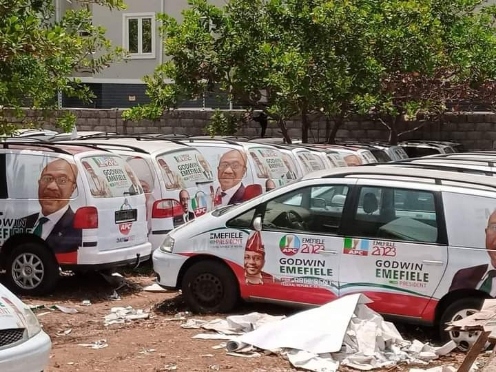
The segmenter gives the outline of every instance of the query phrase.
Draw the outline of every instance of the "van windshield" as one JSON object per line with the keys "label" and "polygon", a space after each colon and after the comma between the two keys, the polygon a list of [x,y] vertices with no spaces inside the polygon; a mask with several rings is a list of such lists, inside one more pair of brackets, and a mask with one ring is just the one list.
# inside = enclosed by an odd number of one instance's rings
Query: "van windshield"
{"label": "van windshield", "polygon": [[85,157],[80,160],[84,170],[83,175],[86,179],[88,183],[90,192],[93,197],[100,198],[108,198],[120,196],[130,196],[144,193],[143,190],[137,178],[132,170],[126,163],[123,158],[116,155],[98,155]]}

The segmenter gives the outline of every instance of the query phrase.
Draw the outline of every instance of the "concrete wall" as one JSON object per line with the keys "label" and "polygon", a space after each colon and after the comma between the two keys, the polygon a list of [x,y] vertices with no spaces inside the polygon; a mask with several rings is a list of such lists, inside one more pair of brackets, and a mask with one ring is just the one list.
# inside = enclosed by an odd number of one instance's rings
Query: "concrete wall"
{"label": "concrete wall", "polygon": [[[77,117],[77,128],[81,131],[92,130],[114,132],[125,134],[157,133],[172,134],[205,135],[203,129],[208,123],[213,111],[205,110],[178,110],[165,114],[161,120],[157,121],[125,122],[121,117],[122,110],[113,110],[73,109]],[[496,148],[496,114],[490,113],[468,113],[466,114],[454,114],[447,116],[444,123],[430,123],[419,130],[402,139],[453,140],[463,143],[468,149],[491,149]],[[388,140],[388,131],[383,125],[364,119],[357,118],[347,122],[345,126],[338,131],[337,139],[366,141],[372,140],[383,141]],[[325,121],[313,122],[310,134],[310,140],[321,141],[325,139]],[[237,135],[242,136],[255,137],[260,135],[260,127],[258,123],[253,122],[239,129]],[[300,138],[300,123],[295,120],[288,122],[289,131],[293,138]],[[279,129],[274,124],[269,123],[266,136],[281,137]],[[408,128],[400,128],[403,130],[415,127],[420,123],[411,123]],[[54,128],[48,122],[45,128]]]}

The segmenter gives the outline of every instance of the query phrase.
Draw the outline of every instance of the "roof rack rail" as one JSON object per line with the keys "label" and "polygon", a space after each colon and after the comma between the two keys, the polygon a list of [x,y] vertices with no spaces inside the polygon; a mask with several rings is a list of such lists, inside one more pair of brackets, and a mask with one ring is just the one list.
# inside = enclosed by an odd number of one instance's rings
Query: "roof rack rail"
{"label": "roof rack rail", "polygon": [[[325,178],[333,178],[363,175],[380,176],[387,176],[410,177],[420,179],[433,180],[438,185],[442,185],[443,181],[461,182],[462,183],[490,187],[496,189],[496,178],[481,175],[477,181],[473,181],[473,179],[461,176],[459,172],[450,172],[449,170],[435,169],[427,169],[420,167],[405,167],[413,169],[408,169],[408,173],[399,171],[400,167],[391,166],[387,163],[373,163],[371,164],[364,165],[357,167],[352,167],[344,168],[338,172],[333,173],[322,177]],[[440,171],[444,173],[444,177],[439,177],[435,175],[426,174],[425,170],[430,171]]]}
{"label": "roof rack rail", "polygon": [[82,136],[77,138],[78,139],[71,140],[69,139],[64,141],[73,141],[91,139],[105,139],[126,138],[133,138],[138,140],[143,139],[147,140],[150,139],[154,139],[158,138],[155,135],[151,134],[125,134],[105,133],[98,133],[100,134],[95,134]]}
{"label": "roof rack rail", "polygon": [[496,171],[488,170],[483,170],[471,168],[470,166],[464,167],[448,164],[436,164],[416,163],[390,162],[386,165],[396,166],[409,167],[424,169],[441,170],[455,171],[461,173],[468,173],[483,174],[487,176],[491,176],[496,175]]}
{"label": "roof rack rail", "polygon": [[[8,149],[10,145],[25,146],[37,147],[42,148],[49,149],[56,153],[67,154],[73,155],[72,153],[57,146],[54,146],[57,144],[52,142],[38,141],[24,141],[21,140],[17,141],[13,141],[1,142],[4,149]],[[59,143],[59,145],[63,145],[67,146],[67,143]],[[79,146],[92,147],[83,144]]]}
{"label": "roof rack rail", "polygon": [[[486,158],[456,157],[451,158],[443,157],[439,157],[420,157],[404,159],[398,160],[392,163],[398,163],[407,164],[411,163],[418,162],[417,164],[427,164],[433,162],[445,160],[449,160],[450,162],[455,163],[464,161],[478,163],[491,167],[496,167],[496,156],[494,161],[485,159]],[[439,165],[444,166],[444,163]],[[445,165],[451,165],[450,163]]]}
{"label": "roof rack rail", "polygon": [[123,144],[107,143],[109,144],[97,143],[85,144],[83,140],[83,142],[74,141],[66,142],[67,141],[62,141],[60,142],[54,142],[57,144],[63,144],[67,145],[67,143],[70,143],[72,145],[83,146],[92,147],[98,149],[109,150],[104,146],[111,146],[121,148],[125,148],[136,152],[148,154],[149,152],[141,148],[130,145]]}
{"label": "roof rack rail", "polygon": [[[239,145],[239,143],[231,139],[227,139],[223,138],[222,139],[212,138],[202,138],[198,136],[197,137],[193,136],[191,136],[181,140],[178,140],[183,143],[188,142],[192,143],[196,140],[197,141],[210,141],[215,142],[213,141],[223,142],[236,145]],[[246,142],[244,141],[239,141],[242,142]]]}

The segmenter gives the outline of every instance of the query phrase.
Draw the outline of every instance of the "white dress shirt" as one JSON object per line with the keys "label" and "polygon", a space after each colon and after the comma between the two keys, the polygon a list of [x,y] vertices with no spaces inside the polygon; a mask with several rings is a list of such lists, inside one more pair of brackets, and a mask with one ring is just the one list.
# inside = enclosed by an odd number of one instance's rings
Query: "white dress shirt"
{"label": "white dress shirt", "polygon": [[33,229],[34,232],[34,230],[38,224],[41,217],[44,217],[48,219],[42,226],[42,231],[40,237],[44,240],[46,240],[49,235],[58,221],[60,220],[69,207],[69,205],[66,205],[66,206],[59,210],[49,215],[45,216],[40,212],[36,223]]}

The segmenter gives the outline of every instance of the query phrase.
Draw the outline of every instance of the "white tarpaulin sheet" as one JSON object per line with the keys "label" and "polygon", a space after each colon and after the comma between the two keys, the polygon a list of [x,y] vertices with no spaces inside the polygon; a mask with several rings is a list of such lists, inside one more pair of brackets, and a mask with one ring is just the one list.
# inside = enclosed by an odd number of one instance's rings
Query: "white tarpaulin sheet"
{"label": "white tarpaulin sheet", "polygon": [[284,354],[295,367],[313,371],[336,371],[341,364],[357,369],[364,370],[393,366],[399,362],[426,364],[430,361],[453,350],[457,346],[452,342],[440,348],[436,348],[416,340],[412,342],[404,340],[392,323],[386,321],[377,313],[365,305],[371,301],[361,293],[342,297],[322,306],[295,314],[289,317],[272,317],[266,314],[252,313],[246,315],[230,316],[226,320],[216,319],[210,322],[191,320],[182,326],[186,328],[198,328],[214,330],[224,335],[230,335],[231,339],[226,344],[226,349],[234,356],[233,352],[244,353],[252,351],[254,347]]}
{"label": "white tarpaulin sheet", "polygon": [[277,322],[268,323],[264,326],[241,336],[236,340],[241,343],[248,344],[267,350],[273,350],[283,348],[288,348],[302,350],[317,354],[331,352],[338,352],[341,348],[349,323],[358,303],[369,303],[368,298],[360,294],[345,296],[340,299],[316,308],[301,312]]}

